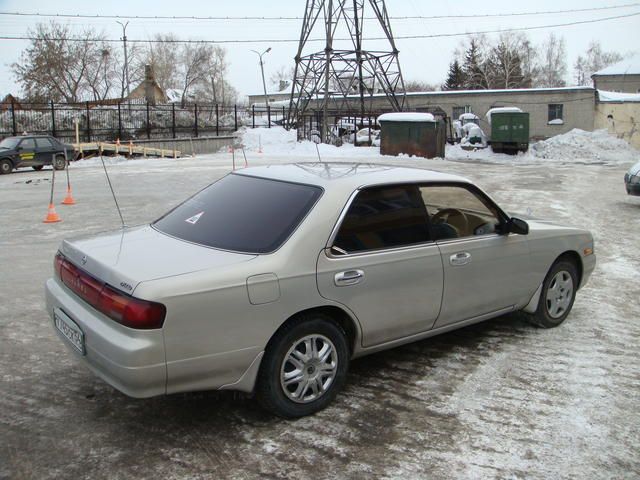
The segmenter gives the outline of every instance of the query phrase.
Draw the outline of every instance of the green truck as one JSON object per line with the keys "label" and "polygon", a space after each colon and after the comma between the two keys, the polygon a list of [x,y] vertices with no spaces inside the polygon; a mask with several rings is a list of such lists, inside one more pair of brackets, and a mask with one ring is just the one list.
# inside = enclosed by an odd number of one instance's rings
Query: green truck
{"label": "green truck", "polygon": [[499,153],[517,154],[520,151],[524,152],[528,150],[529,142],[529,113],[523,112],[518,107],[502,107],[490,109],[487,115],[487,120],[491,127],[489,144],[494,152]]}

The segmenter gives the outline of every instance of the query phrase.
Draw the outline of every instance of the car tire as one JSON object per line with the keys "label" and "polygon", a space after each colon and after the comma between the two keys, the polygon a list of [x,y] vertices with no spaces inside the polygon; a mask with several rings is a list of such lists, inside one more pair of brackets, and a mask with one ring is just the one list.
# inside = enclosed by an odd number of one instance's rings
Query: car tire
{"label": "car tire", "polygon": [[3,159],[5,160],[0,160],[0,174],[9,174],[11,173],[13,169],[13,165],[11,161],[7,159]]}
{"label": "car tire", "polygon": [[274,336],[268,344],[257,381],[256,394],[259,403],[267,410],[276,415],[286,418],[296,418],[312,414],[323,409],[332,402],[345,382],[350,355],[345,332],[328,316],[321,314],[310,314],[297,319],[298,321],[284,325]]}
{"label": "car tire", "polygon": [[530,321],[535,325],[541,328],[551,328],[559,326],[568,317],[573,305],[578,285],[578,275],[575,263],[566,259],[560,259],[554,263],[546,276],[542,286],[542,291],[536,312],[528,316]]}
{"label": "car tire", "polygon": [[66,161],[64,156],[62,155],[57,155],[54,157],[53,164],[53,168],[56,170],[64,170],[66,166]]}
{"label": "car tire", "polygon": [[39,165],[37,166],[32,166],[32,169],[36,171],[41,171],[43,169],[43,165]]}

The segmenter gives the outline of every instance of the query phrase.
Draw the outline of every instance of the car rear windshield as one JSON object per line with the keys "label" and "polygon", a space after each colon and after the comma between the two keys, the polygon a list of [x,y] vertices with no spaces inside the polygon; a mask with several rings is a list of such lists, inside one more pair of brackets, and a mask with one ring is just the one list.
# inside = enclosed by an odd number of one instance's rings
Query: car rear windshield
{"label": "car rear windshield", "polygon": [[210,247],[247,253],[268,253],[278,249],[296,228],[318,199],[322,193],[322,189],[318,187],[235,174],[231,174],[204,189],[158,220],[153,225],[157,230],[180,239]]}

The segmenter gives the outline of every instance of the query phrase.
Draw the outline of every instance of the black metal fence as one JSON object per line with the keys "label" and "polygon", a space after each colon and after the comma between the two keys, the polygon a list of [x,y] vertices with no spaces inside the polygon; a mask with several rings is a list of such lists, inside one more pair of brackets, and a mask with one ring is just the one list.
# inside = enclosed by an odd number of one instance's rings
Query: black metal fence
{"label": "black metal fence", "polygon": [[76,137],[82,142],[148,139],[196,137],[229,134],[244,126],[255,128],[282,125],[287,117],[288,109],[284,107],[247,107],[235,105],[205,104],[194,103],[184,107],[174,104],[151,105],[147,103],[122,103],[110,105],[96,105],[89,102],[77,104],[60,104],[51,102],[47,104],[0,104],[0,138],[28,133],[33,134],[49,134],[66,141],[75,141]]}

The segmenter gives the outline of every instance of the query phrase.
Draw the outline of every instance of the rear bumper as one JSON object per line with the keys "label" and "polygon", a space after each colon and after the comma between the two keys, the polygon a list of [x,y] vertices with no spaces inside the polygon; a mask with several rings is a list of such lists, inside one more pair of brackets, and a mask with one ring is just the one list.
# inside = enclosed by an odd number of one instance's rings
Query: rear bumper
{"label": "rear bumper", "polygon": [[113,387],[132,397],[142,398],[154,396],[166,393],[167,374],[163,335],[162,330],[135,330],[122,326],[101,314],[80,300],[57,280],[52,278],[47,281],[45,285],[47,313],[53,318],[54,309],[60,309],[79,326],[84,334],[85,348],[86,353],[83,355],[71,345],[52,323],[52,327],[64,343],[91,371]]}

